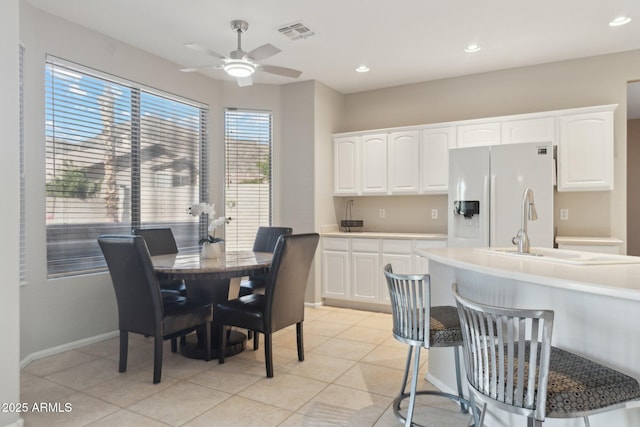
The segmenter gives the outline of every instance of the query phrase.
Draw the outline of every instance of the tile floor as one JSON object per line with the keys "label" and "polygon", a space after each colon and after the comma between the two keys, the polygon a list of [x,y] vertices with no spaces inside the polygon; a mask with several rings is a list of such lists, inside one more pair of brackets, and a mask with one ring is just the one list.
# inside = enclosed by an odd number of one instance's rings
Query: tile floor
{"label": "tile floor", "polygon": [[[24,368],[21,375],[21,401],[30,404],[44,402],[60,403],[60,410],[45,412],[27,412],[23,414],[26,427],[47,426],[193,426],[377,426],[400,426],[389,406],[399,389],[407,348],[392,337],[390,314],[327,307],[307,308],[304,326],[305,362],[297,361],[295,327],[285,329],[273,335],[275,378],[265,378],[263,346],[255,353],[249,341],[246,352],[226,359],[225,364],[188,359],[177,353],[170,353],[169,342],[165,343],[162,383],[152,385],[152,340],[130,333],[128,371],[118,374],[118,339],[115,338],[34,361]],[[470,416],[459,413],[458,408],[446,399],[422,396],[419,400],[414,421],[430,426],[466,426]],[[423,349],[423,373],[426,368],[427,352]],[[429,387],[428,383],[422,379],[419,387]],[[68,402],[72,410],[63,411]]]}

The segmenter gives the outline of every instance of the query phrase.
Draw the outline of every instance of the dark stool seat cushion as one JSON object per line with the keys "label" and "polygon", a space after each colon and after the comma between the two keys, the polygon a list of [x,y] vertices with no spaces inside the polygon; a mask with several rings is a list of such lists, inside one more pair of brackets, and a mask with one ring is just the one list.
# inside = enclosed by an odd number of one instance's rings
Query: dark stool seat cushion
{"label": "dark stool seat cushion", "polygon": [[433,347],[446,347],[458,345],[462,345],[463,339],[462,337],[460,323],[458,315],[457,308],[453,306],[436,306],[431,308],[430,331],[430,345]]}
{"label": "dark stool seat cushion", "polygon": [[587,412],[605,408],[611,408],[617,405],[622,406],[626,402],[640,398],[640,386],[635,379],[604,365],[552,346],[550,357],[550,364],[546,408],[548,417],[558,417],[575,416],[583,411]]}

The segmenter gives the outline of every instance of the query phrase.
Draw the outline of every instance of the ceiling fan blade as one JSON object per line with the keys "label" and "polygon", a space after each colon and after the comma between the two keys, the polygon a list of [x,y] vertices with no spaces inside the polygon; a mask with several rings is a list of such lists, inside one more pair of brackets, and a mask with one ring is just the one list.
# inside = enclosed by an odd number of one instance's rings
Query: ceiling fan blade
{"label": "ceiling fan blade", "polygon": [[250,76],[246,77],[241,77],[237,78],[237,82],[239,87],[251,86],[253,83],[252,77]]}
{"label": "ceiling fan blade", "polygon": [[293,69],[284,67],[269,65],[261,65],[260,68],[265,72],[282,76],[294,78],[298,78],[303,72]]}
{"label": "ceiling fan blade", "polygon": [[184,45],[184,46],[199,52],[204,53],[215,58],[221,59],[225,59],[226,58],[222,55],[212,50],[194,43],[189,43]]}
{"label": "ceiling fan blade", "polygon": [[205,66],[196,67],[188,68],[183,68],[178,71],[190,73],[191,72],[195,72],[208,69],[220,69],[220,66],[214,65],[207,65]]}
{"label": "ceiling fan blade", "polygon": [[270,44],[265,44],[261,46],[254,49],[247,54],[247,57],[255,61],[259,61],[277,54],[281,52],[281,50],[274,46]]}

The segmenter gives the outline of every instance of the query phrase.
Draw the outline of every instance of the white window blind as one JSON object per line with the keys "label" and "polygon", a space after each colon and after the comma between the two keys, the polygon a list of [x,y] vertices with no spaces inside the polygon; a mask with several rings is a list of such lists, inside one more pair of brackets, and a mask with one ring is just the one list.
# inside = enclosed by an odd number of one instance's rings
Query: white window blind
{"label": "white window blind", "polygon": [[272,159],[272,116],[271,112],[242,110],[228,108],[225,112],[225,199],[226,209],[225,216],[234,218],[226,227],[226,250],[251,250],[258,227],[271,225],[272,191],[271,179]]}
{"label": "white window blind", "polygon": [[20,187],[19,240],[19,279],[21,283],[26,283],[26,229],[25,216],[26,210],[25,198],[26,200],[25,189],[26,182],[25,177],[25,164],[24,141],[24,52],[24,48],[21,44],[19,47],[19,135],[19,167],[20,179],[19,183]]}
{"label": "white window blind", "polygon": [[180,250],[196,249],[199,236],[199,219],[187,215],[186,208],[206,194],[206,179],[202,179],[205,160],[206,108],[191,104],[123,80],[48,58],[46,69],[46,130],[47,260],[49,277],[80,274],[105,270],[105,262],[96,240],[100,234],[130,234],[133,227],[169,226],[173,229]]}

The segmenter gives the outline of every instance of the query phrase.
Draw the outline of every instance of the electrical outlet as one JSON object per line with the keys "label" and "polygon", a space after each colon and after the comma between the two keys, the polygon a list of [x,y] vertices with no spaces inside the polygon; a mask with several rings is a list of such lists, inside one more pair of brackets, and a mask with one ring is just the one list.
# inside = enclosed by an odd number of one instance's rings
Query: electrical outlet
{"label": "electrical outlet", "polygon": [[379,218],[384,219],[385,217],[385,209],[379,209]]}
{"label": "electrical outlet", "polygon": [[568,209],[560,209],[560,220],[568,220],[569,216],[569,214]]}
{"label": "electrical outlet", "polygon": [[435,220],[436,219],[438,219],[438,209],[432,209],[431,212],[431,218]]}

